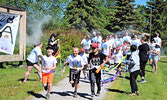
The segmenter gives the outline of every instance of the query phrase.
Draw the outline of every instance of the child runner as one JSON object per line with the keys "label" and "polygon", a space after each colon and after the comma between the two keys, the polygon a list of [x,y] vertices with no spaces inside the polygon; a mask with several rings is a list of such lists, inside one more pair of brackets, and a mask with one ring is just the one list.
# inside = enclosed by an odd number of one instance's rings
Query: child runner
{"label": "child runner", "polygon": [[38,44],[33,50],[32,50],[27,58],[26,62],[27,64],[27,70],[25,74],[24,81],[22,82],[27,82],[27,79],[33,67],[37,69],[39,77],[40,77],[40,81],[42,79],[41,68],[40,64],[39,66],[38,64],[38,60],[40,56],[42,59],[43,56],[41,50],[41,49],[43,45],[43,43],[41,42],[39,43]]}
{"label": "child runner", "polygon": [[[120,49],[117,49],[116,52],[113,54],[114,63],[116,67],[118,65],[118,67],[117,67],[117,72],[116,73],[118,73],[121,70],[121,64],[119,64],[121,59],[123,58],[123,55],[122,52],[120,51]],[[118,64],[119,64],[119,65]]]}
{"label": "child runner", "polygon": [[66,63],[69,63],[70,70],[69,77],[69,81],[71,85],[72,83],[72,87],[75,87],[74,92],[74,96],[72,96],[76,98],[77,96],[77,90],[79,82],[80,77],[80,73],[81,71],[84,67],[84,65],[82,57],[79,55],[78,56],[79,50],[79,48],[77,47],[73,47],[73,54],[69,56],[67,56],[69,57],[65,60],[64,65],[62,72],[63,74],[65,71],[65,67]]}
{"label": "child runner", "polygon": [[47,49],[47,56],[46,54],[43,58],[45,59],[41,61],[43,61],[42,77],[42,83],[44,87],[45,90],[47,91],[46,98],[50,98],[50,93],[53,80],[54,72],[54,71],[56,68],[56,62],[57,64],[56,58],[51,54],[54,52],[54,48],[50,46],[49,46],[45,49]]}
{"label": "child runner", "polygon": [[88,70],[87,71],[88,59],[88,54],[85,53],[85,49],[83,48],[81,48],[81,52],[80,56],[82,57],[84,65],[83,71],[84,79],[86,79],[88,75],[87,76]]}
{"label": "child runner", "polygon": [[128,66],[129,64],[128,70],[129,68],[130,78],[130,84],[132,93],[131,93],[128,95],[134,96],[135,95],[135,91],[138,96],[139,94],[138,87],[136,81],[138,75],[140,71],[140,66],[139,57],[137,49],[137,46],[135,45],[131,45],[130,49],[131,51],[131,55],[128,61],[127,62]]}
{"label": "child runner", "polygon": [[[95,94],[95,81],[97,85],[97,96],[101,95],[100,94],[101,88],[101,81],[100,83],[101,77],[101,71],[98,73],[96,73],[96,71],[100,66],[104,66],[104,64],[108,61],[108,57],[102,53],[98,51],[98,43],[92,43],[92,50],[93,52],[89,54],[88,62],[89,76],[91,88],[91,96],[92,98]],[[106,61],[103,61],[104,60]]]}

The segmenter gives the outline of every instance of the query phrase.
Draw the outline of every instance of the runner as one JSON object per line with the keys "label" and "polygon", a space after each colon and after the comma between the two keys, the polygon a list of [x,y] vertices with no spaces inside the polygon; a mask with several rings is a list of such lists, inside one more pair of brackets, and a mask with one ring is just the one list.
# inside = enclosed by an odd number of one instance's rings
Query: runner
{"label": "runner", "polygon": [[[91,96],[92,98],[95,94],[95,81],[97,85],[97,96],[101,95],[100,94],[101,88],[101,84],[100,79],[101,81],[101,71],[98,73],[96,73],[96,71],[100,66],[104,66],[104,64],[108,61],[108,57],[107,57],[103,54],[98,51],[98,43],[92,43],[92,50],[93,52],[89,54],[88,63],[89,74],[90,78],[89,76],[91,88]],[[102,61],[105,60],[104,62]]]}
{"label": "runner", "polygon": [[64,65],[62,72],[63,74],[65,71],[65,66],[68,62],[69,64],[70,70],[69,77],[69,81],[73,88],[74,87],[75,87],[74,92],[74,96],[72,96],[76,98],[77,96],[77,90],[79,82],[80,77],[80,73],[81,71],[84,67],[84,65],[82,57],[79,55],[78,56],[79,50],[79,48],[77,47],[73,47],[73,54],[69,56],[67,56],[69,57],[65,60]]}
{"label": "runner", "polygon": [[42,77],[42,83],[44,87],[45,90],[47,91],[46,98],[50,98],[50,93],[52,85],[54,73],[54,71],[56,68],[56,62],[57,64],[56,58],[51,54],[54,52],[54,48],[50,46],[46,48],[47,50],[47,56],[46,54],[43,58],[46,60],[42,60],[43,62]]}
{"label": "runner", "polygon": [[42,59],[43,56],[41,50],[41,49],[43,45],[43,43],[41,42],[39,43],[38,44],[33,50],[32,50],[27,58],[26,62],[27,64],[27,70],[25,74],[24,81],[22,82],[27,82],[27,79],[33,67],[37,69],[36,70],[38,71],[39,78],[40,76],[40,81],[42,78],[41,69],[41,65],[38,65],[38,61],[40,56]]}
{"label": "runner", "polygon": [[82,57],[84,64],[83,72],[84,78],[85,79],[87,79],[88,75],[88,71],[87,67],[88,63],[88,57],[89,55],[85,53],[85,49],[83,48],[81,48],[81,52],[80,56]]}
{"label": "runner", "polygon": [[[121,70],[121,64],[119,64],[121,59],[123,58],[123,54],[120,49],[117,49],[116,52],[113,55],[112,57],[114,59],[114,64],[115,64],[115,66],[118,66],[117,69],[116,69],[117,71],[116,71],[116,74]],[[119,65],[118,65],[119,64]]]}

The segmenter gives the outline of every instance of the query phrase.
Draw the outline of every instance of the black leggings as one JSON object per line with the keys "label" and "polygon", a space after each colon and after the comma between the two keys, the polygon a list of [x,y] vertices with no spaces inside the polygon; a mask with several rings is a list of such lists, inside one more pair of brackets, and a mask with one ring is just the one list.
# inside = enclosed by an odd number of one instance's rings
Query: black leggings
{"label": "black leggings", "polygon": [[130,73],[130,84],[132,93],[135,93],[135,91],[138,91],[138,87],[136,81],[139,71],[138,69],[137,71]]}
{"label": "black leggings", "polygon": [[145,68],[147,61],[140,61],[140,71],[139,75],[142,77],[145,77]]}

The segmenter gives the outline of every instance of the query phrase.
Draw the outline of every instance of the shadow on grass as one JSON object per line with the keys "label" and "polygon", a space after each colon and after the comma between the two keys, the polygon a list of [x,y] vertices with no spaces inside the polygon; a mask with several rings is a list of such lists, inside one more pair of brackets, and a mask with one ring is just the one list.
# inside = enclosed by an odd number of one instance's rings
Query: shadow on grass
{"label": "shadow on grass", "polygon": [[108,91],[113,92],[121,93],[129,95],[128,94],[132,92],[128,92],[116,89],[108,89]]}
{"label": "shadow on grass", "polygon": [[[130,77],[126,76],[125,77],[125,79],[130,80]],[[117,76],[120,78],[124,78],[123,76]]]}
{"label": "shadow on grass", "polygon": [[158,61],[162,63],[167,63],[167,61],[160,61],[162,60]]}
{"label": "shadow on grass", "polygon": [[153,73],[153,72],[149,70],[144,70],[147,72]]}
{"label": "shadow on grass", "polygon": [[[34,79],[27,79],[27,81],[38,81],[40,80]],[[24,78],[22,78],[17,81],[19,81],[23,82],[24,80]]]}
{"label": "shadow on grass", "polygon": [[35,93],[32,91],[28,91],[27,93],[32,95],[33,96],[37,98],[45,98],[46,100],[46,97],[41,94]]}
{"label": "shadow on grass", "polygon": [[[68,91],[64,92],[51,92],[51,94],[57,94],[63,97],[64,96],[73,96],[74,94],[75,93],[71,91]],[[87,93],[77,93],[77,95],[85,99],[92,99],[86,96],[91,96]]]}

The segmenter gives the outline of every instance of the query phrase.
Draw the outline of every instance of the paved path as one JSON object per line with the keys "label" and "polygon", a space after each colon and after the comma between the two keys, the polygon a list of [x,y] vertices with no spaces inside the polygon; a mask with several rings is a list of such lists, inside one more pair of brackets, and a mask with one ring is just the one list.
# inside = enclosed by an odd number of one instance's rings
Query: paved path
{"label": "paved path", "polygon": [[[91,99],[90,93],[91,95],[90,88],[90,84],[89,80],[84,80],[83,78],[83,74],[81,74],[81,77],[78,90],[78,94],[77,98],[74,98],[73,95],[74,88],[72,88],[72,87],[68,81],[69,81],[69,78],[67,77],[60,82],[55,86],[53,86],[51,92],[51,96],[50,100],[79,100],[77,99],[82,100],[87,100]],[[98,96],[93,97],[93,99],[98,100],[100,100],[104,98],[106,93],[107,92],[109,87],[111,86],[112,82],[110,82],[108,83],[103,85],[100,96],[96,97]],[[46,99],[45,96],[47,92],[45,91],[43,91],[39,93],[35,93],[31,94],[34,95],[28,99],[30,100],[44,100]],[[111,77],[115,75],[115,71],[111,71],[107,74],[104,74],[103,76],[103,80],[104,79]],[[98,89],[96,88],[95,88],[96,90]]]}

